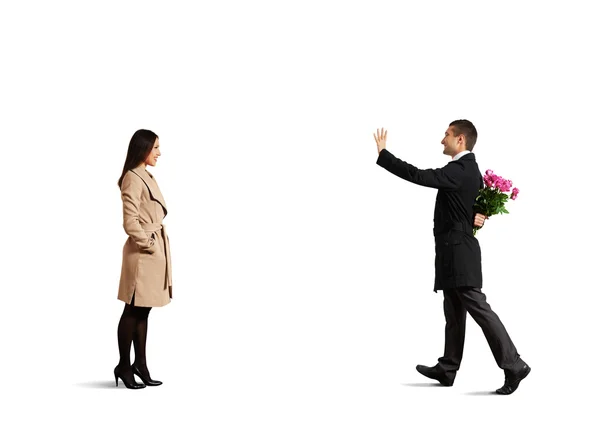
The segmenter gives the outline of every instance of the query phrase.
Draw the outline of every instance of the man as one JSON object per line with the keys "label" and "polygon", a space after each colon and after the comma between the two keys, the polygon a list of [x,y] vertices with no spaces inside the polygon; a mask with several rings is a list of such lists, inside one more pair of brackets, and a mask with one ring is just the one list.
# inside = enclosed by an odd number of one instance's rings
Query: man
{"label": "man", "polygon": [[421,170],[397,158],[386,150],[387,132],[383,128],[374,135],[379,155],[377,164],[401,178],[416,184],[438,189],[434,214],[435,262],[435,276],[434,291],[444,290],[444,313],[446,318],[444,355],[438,359],[438,364],[432,367],[417,365],[417,371],[426,377],[436,380],[445,386],[452,386],[463,355],[466,317],[467,311],[482,329],[498,365],[505,373],[505,384],[495,392],[506,396],[513,393],[531,369],[521,358],[502,323],[486,301],[486,297],[482,291],[481,253],[478,241],[472,234],[473,220],[476,226],[482,226],[486,217],[480,213],[474,218],[473,208],[479,189],[483,187],[483,180],[472,150],[477,138],[477,131],[469,120],[456,120],[450,124],[441,143],[444,147],[443,153],[452,157],[452,161],[442,168]]}

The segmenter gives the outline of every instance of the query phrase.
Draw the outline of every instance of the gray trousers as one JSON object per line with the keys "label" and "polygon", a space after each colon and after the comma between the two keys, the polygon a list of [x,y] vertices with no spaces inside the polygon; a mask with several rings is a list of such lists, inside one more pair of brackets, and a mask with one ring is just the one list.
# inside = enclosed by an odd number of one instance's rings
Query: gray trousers
{"label": "gray trousers", "polygon": [[444,312],[446,320],[444,356],[438,359],[438,364],[451,378],[459,368],[463,354],[465,334],[466,315],[467,311],[481,328],[490,347],[497,364],[500,368],[513,372],[520,370],[524,364],[505,328],[499,318],[487,302],[485,294],[478,288],[468,287],[443,290],[444,296]]}

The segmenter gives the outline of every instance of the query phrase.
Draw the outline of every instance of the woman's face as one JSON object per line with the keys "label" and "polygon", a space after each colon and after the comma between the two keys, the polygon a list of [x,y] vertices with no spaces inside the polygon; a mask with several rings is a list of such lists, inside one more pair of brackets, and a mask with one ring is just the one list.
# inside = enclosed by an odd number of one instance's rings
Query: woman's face
{"label": "woman's face", "polygon": [[145,165],[154,166],[156,166],[158,157],[161,155],[159,147],[159,140],[160,139],[156,138],[153,148],[150,152],[148,156],[145,161]]}

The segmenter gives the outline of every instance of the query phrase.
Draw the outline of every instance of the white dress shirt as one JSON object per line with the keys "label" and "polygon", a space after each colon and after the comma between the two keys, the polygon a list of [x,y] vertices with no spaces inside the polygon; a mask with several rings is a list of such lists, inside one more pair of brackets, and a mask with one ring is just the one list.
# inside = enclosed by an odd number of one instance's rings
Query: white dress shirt
{"label": "white dress shirt", "polygon": [[451,161],[455,161],[459,159],[468,154],[472,153],[471,151],[467,150],[463,151],[462,151],[453,157]]}

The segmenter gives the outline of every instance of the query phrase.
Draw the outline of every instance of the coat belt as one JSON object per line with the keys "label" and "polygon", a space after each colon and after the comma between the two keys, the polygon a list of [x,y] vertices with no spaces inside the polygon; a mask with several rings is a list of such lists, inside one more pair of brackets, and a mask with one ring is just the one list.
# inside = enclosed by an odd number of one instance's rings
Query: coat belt
{"label": "coat belt", "polygon": [[434,235],[437,236],[451,231],[452,230],[456,230],[461,231],[469,235],[473,236],[473,227],[464,223],[448,223],[434,229]]}
{"label": "coat belt", "polygon": [[166,289],[170,286],[172,286],[171,259],[170,252],[170,246],[168,236],[166,232],[166,228],[164,224],[158,223],[140,223],[143,230],[148,233],[157,233],[160,231],[165,247],[166,267],[165,284],[164,288]]}

